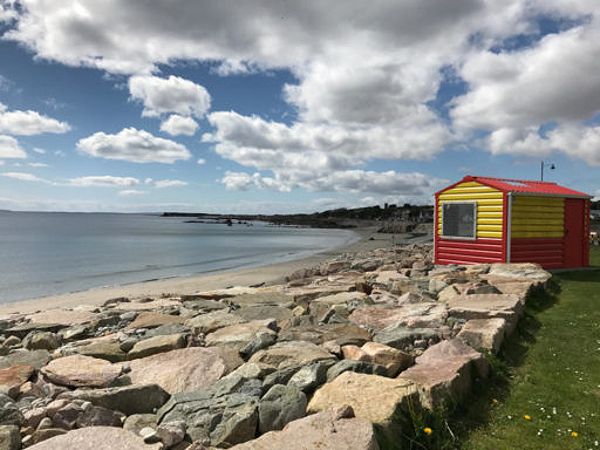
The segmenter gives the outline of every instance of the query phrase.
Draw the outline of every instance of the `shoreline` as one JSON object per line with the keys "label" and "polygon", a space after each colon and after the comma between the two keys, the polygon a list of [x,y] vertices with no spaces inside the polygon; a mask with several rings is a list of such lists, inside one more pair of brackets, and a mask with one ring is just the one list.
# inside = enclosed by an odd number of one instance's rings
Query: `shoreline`
{"label": "shoreline", "polygon": [[247,286],[261,284],[274,284],[280,282],[286,276],[299,269],[315,265],[343,253],[365,251],[391,245],[393,235],[377,233],[375,227],[353,229],[359,238],[341,246],[319,252],[307,257],[277,263],[240,268],[221,270],[193,275],[164,278],[121,285],[101,287],[80,291],[21,300],[0,305],[0,315],[25,314],[43,310],[61,308],[72,308],[80,306],[97,306],[112,298],[123,297],[132,298],[157,297],[167,293],[174,294],[191,294],[198,291],[224,288],[235,285]]}

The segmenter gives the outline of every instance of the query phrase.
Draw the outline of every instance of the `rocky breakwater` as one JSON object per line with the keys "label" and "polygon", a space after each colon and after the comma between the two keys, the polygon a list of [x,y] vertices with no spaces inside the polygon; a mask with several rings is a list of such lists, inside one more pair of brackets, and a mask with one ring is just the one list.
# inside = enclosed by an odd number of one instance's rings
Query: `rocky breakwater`
{"label": "rocky breakwater", "polygon": [[210,448],[263,449],[378,449],[380,444],[399,447],[408,408],[433,408],[466,400],[473,386],[488,375],[488,364],[481,351],[497,352],[507,336],[514,331],[530,290],[544,286],[551,275],[532,264],[433,267],[430,245],[413,245],[340,256],[320,265],[290,274],[285,284],[261,287],[235,287],[187,295],[137,299],[110,299],[102,306],[11,315],[0,320],[0,449],[203,449]]}

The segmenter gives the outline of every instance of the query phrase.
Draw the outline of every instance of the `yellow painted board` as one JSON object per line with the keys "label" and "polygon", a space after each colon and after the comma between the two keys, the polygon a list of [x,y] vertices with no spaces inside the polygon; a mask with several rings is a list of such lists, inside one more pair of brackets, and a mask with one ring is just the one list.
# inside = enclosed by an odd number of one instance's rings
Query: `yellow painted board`
{"label": "yellow painted board", "polygon": [[539,233],[554,232],[558,232],[562,233],[563,231],[563,227],[548,227],[538,226],[536,227],[512,227],[511,230],[512,233],[525,232],[534,232]]}
{"label": "yellow painted board", "polygon": [[479,225],[478,224],[477,229],[478,232],[483,231],[488,231],[501,232],[503,231],[503,227],[500,225]]}
{"label": "yellow painted board", "polygon": [[484,231],[482,232],[478,232],[477,235],[478,238],[502,238],[502,232],[496,232]]}
{"label": "yellow painted board", "polygon": [[564,203],[564,197],[556,197],[534,196],[514,196],[513,202],[518,203],[549,203],[547,204],[556,203]]}
{"label": "yellow painted board", "polygon": [[478,224],[497,225],[502,225],[503,221],[502,217],[497,218],[479,217],[477,219]]}
{"label": "yellow painted board", "polygon": [[534,227],[537,225],[554,225],[559,227],[563,227],[565,221],[562,219],[555,219],[541,218],[543,219],[535,220],[531,219],[527,220],[513,220],[511,225],[514,227],[519,226],[529,226]]}
{"label": "yellow painted board", "polygon": [[510,234],[512,238],[560,238],[564,236],[564,232],[515,232]]}
{"label": "yellow painted board", "polygon": [[564,213],[564,207],[551,207],[547,206],[529,205],[521,205],[519,206],[513,205],[512,212],[520,212],[525,213],[534,211],[538,211],[543,213],[546,212],[551,212]]}
{"label": "yellow painted board", "polygon": [[440,195],[439,200],[442,201],[452,200],[461,201],[470,201],[482,199],[502,199],[503,197],[502,193],[488,192],[478,193],[458,194],[452,193]]}

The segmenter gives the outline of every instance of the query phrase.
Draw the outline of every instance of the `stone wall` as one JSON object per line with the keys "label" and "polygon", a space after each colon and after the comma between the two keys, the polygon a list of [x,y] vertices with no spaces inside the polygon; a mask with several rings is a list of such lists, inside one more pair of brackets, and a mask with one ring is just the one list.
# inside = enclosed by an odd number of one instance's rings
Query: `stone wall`
{"label": "stone wall", "polygon": [[432,409],[461,403],[490,372],[482,351],[497,353],[505,339],[514,332],[530,290],[545,287],[551,275],[532,263],[434,267],[430,245],[414,245],[340,256],[326,263],[291,274],[282,286],[240,287],[153,299],[109,299],[102,308],[86,307],[11,316],[0,322],[0,404],[0,448],[68,449],[145,448],[201,449],[214,447],[244,449],[378,449],[377,438],[393,443],[402,432],[408,408]]}

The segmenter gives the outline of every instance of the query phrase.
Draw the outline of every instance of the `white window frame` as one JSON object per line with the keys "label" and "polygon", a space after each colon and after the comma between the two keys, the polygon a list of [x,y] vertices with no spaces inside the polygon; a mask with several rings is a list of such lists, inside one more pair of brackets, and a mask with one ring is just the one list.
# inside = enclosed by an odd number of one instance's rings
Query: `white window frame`
{"label": "white window frame", "polygon": [[[441,231],[442,233],[441,238],[449,240],[466,240],[473,241],[477,239],[477,213],[478,203],[475,201],[446,201],[444,202],[440,202],[441,214]],[[473,237],[449,236],[444,234],[444,204],[450,204],[461,205],[465,204],[473,206],[474,215],[473,228]]]}

